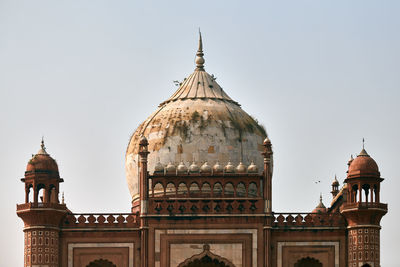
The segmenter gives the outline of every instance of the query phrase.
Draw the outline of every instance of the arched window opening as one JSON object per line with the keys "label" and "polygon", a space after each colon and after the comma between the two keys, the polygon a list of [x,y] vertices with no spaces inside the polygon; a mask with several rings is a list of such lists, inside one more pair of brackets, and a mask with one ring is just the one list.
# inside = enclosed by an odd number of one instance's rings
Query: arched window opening
{"label": "arched window opening", "polygon": [[190,186],[189,191],[191,195],[196,195],[200,193],[200,189],[197,183],[193,182]]}
{"label": "arched window opening", "polygon": [[374,200],[375,202],[379,202],[379,194],[378,189],[376,183],[373,188],[375,189],[373,189],[374,193]]}
{"label": "arched window opening", "polygon": [[364,264],[364,265],[361,266],[363,267],[370,267],[372,266],[368,264]]}
{"label": "arched window opening", "polygon": [[365,202],[368,202],[368,198],[370,189],[370,185],[369,184],[365,184],[363,185],[362,186],[363,191],[364,189],[365,198]]}
{"label": "arched window opening", "polygon": [[56,190],[56,187],[54,185],[50,185],[49,194],[49,199],[51,203],[58,203],[58,198]]}
{"label": "arched window opening", "polygon": [[258,189],[256,183],[252,182],[254,183],[250,183],[249,185],[248,192],[248,197],[257,197],[258,195]]}
{"label": "arched window opening", "polygon": [[37,193],[36,191],[37,197],[38,204],[39,203],[44,203],[45,201],[45,185],[41,184],[40,183],[37,187]]}
{"label": "arched window opening", "polygon": [[352,190],[352,202],[357,202],[358,189],[358,185],[353,185]]}
{"label": "arched window opening", "polygon": [[211,187],[209,183],[203,183],[201,190],[201,191],[203,194],[207,194],[207,195],[211,194]]}
{"label": "arched window opening", "polygon": [[299,260],[294,264],[294,267],[321,267],[323,266],[321,262],[314,258],[307,257]]}
{"label": "arched window opening", "polygon": [[101,259],[98,260],[96,260],[89,263],[90,264],[85,267],[116,267],[116,265],[111,262],[107,260]]}
{"label": "arched window opening", "polygon": [[166,189],[166,195],[175,195],[176,193],[176,189],[174,184],[172,183],[168,183]]}
{"label": "arched window opening", "polygon": [[246,188],[244,183],[240,182],[237,186],[236,191],[236,195],[239,197],[246,197]]}
{"label": "arched window opening", "polygon": [[33,188],[32,184],[30,184],[27,189],[26,192],[26,203],[32,203],[33,201],[34,196],[33,195]]}
{"label": "arched window opening", "polygon": [[187,195],[188,193],[188,189],[185,183],[180,183],[178,187],[178,194],[183,195]]}
{"label": "arched window opening", "polygon": [[233,196],[234,194],[234,187],[232,183],[227,183],[224,188],[224,195],[230,197],[228,196]]}
{"label": "arched window opening", "polygon": [[157,183],[154,187],[154,195],[155,197],[159,197],[164,195],[164,188],[162,184],[161,183]]}
{"label": "arched window opening", "polygon": [[214,196],[221,196],[222,194],[222,184],[218,182],[214,184],[213,192]]}

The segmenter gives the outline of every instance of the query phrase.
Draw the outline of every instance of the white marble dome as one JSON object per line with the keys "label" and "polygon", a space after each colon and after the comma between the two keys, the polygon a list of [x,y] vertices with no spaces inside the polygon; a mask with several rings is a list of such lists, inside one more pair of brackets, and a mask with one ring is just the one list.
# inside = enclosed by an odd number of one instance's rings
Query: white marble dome
{"label": "white marble dome", "polygon": [[261,153],[263,149],[263,141],[266,136],[264,128],[254,119],[243,110],[237,102],[231,99],[217,83],[215,78],[204,70],[204,62],[201,39],[200,39],[196,62],[198,66],[191,75],[181,83],[176,92],[168,99],[159,105],[156,111],[147,118],[136,130],[131,137],[126,153],[126,178],[133,200],[138,196],[138,146],[141,135],[147,136],[149,144],[148,169],[151,174],[159,162],[165,166],[171,161],[177,167],[181,161],[188,166],[194,161],[200,166],[206,161],[212,166],[218,161],[223,167],[229,161],[236,165],[240,162],[248,166],[252,161],[262,172],[263,160]]}

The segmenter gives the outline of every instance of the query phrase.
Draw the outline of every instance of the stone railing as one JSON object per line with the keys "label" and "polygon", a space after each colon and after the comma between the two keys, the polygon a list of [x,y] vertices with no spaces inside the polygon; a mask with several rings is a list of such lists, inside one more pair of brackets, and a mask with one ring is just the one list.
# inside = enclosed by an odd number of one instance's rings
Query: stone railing
{"label": "stone railing", "polygon": [[90,213],[80,214],[75,214],[69,213],[64,220],[63,225],[64,228],[68,228],[70,227],[74,228],[87,227],[110,227],[121,228],[138,227],[137,214],[127,213],[97,214]]}
{"label": "stone railing", "polygon": [[264,208],[262,198],[215,198],[211,199],[197,198],[188,198],[184,199],[180,198],[173,198],[162,197],[158,198],[152,198],[149,202],[149,214],[167,214],[171,215],[188,214],[196,215],[203,214],[249,214],[262,213]]}
{"label": "stone railing", "polygon": [[343,216],[339,213],[274,213],[274,219],[273,226],[278,228],[297,227],[341,227],[345,226],[345,222]]}
{"label": "stone railing", "polygon": [[22,210],[36,208],[44,208],[61,209],[66,209],[66,205],[65,204],[53,203],[46,203],[40,202],[36,203],[28,202],[30,203],[17,204],[17,210]]}
{"label": "stone railing", "polygon": [[387,204],[372,202],[356,202],[354,203],[344,203],[342,207],[341,206],[341,210],[348,209],[356,208],[359,209],[366,209],[371,208],[387,210]]}

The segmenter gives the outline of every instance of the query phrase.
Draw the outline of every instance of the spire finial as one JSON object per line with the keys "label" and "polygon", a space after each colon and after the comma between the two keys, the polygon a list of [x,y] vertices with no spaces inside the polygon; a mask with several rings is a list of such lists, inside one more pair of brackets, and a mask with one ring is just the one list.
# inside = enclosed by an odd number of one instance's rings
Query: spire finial
{"label": "spire finial", "polygon": [[62,193],[62,203],[60,204],[65,204],[64,201],[65,200],[64,197],[64,190]]}
{"label": "spire finial", "polygon": [[203,49],[202,37],[201,32],[199,27],[199,45],[198,50],[196,54],[196,57],[195,62],[197,66],[196,70],[204,70],[204,65],[205,61],[203,57],[204,56]]}
{"label": "spire finial", "polygon": [[44,136],[42,136],[41,143],[41,150],[40,148],[37,154],[48,155],[47,151],[46,153],[46,148],[44,142]]}
{"label": "spire finial", "polygon": [[365,145],[365,141],[364,136],[362,140],[363,146],[363,150],[365,147],[364,148]]}
{"label": "spire finial", "polygon": [[322,192],[320,192],[320,203],[322,203]]}

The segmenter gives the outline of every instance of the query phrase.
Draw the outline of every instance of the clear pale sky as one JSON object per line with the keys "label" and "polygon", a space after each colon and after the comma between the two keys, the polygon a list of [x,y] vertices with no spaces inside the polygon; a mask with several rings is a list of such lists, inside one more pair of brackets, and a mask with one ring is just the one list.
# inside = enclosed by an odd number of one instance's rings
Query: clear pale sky
{"label": "clear pale sky", "polygon": [[75,212],[130,212],[130,198],[124,174],[124,154],[130,136],[139,124],[164,100],[176,90],[172,80],[181,80],[193,71],[198,27],[202,29],[207,72],[217,75],[219,83],[232,98],[242,104],[243,109],[258,119],[266,128],[274,147],[273,211],[311,211],[318,203],[320,191],[328,207],[331,200],[330,185],[335,174],[343,181],[349,156],[360,152],[364,136],[367,151],[376,160],[385,179],[381,189],[382,202],[389,203],[389,213],[382,219],[381,244],[381,264],[385,267],[398,267],[398,242],[400,234],[396,227],[400,219],[398,162],[400,145],[399,137],[400,63],[400,1],[197,1],[146,1],[88,0],[84,1],[0,0],[0,177],[3,184],[1,192],[0,267],[23,266],[23,222],[15,215],[16,203],[24,202],[24,186],[19,180],[24,174],[26,163],[39,148],[41,136],[45,136],[47,150],[59,163],[60,174],[66,180],[61,186],[68,207]]}

